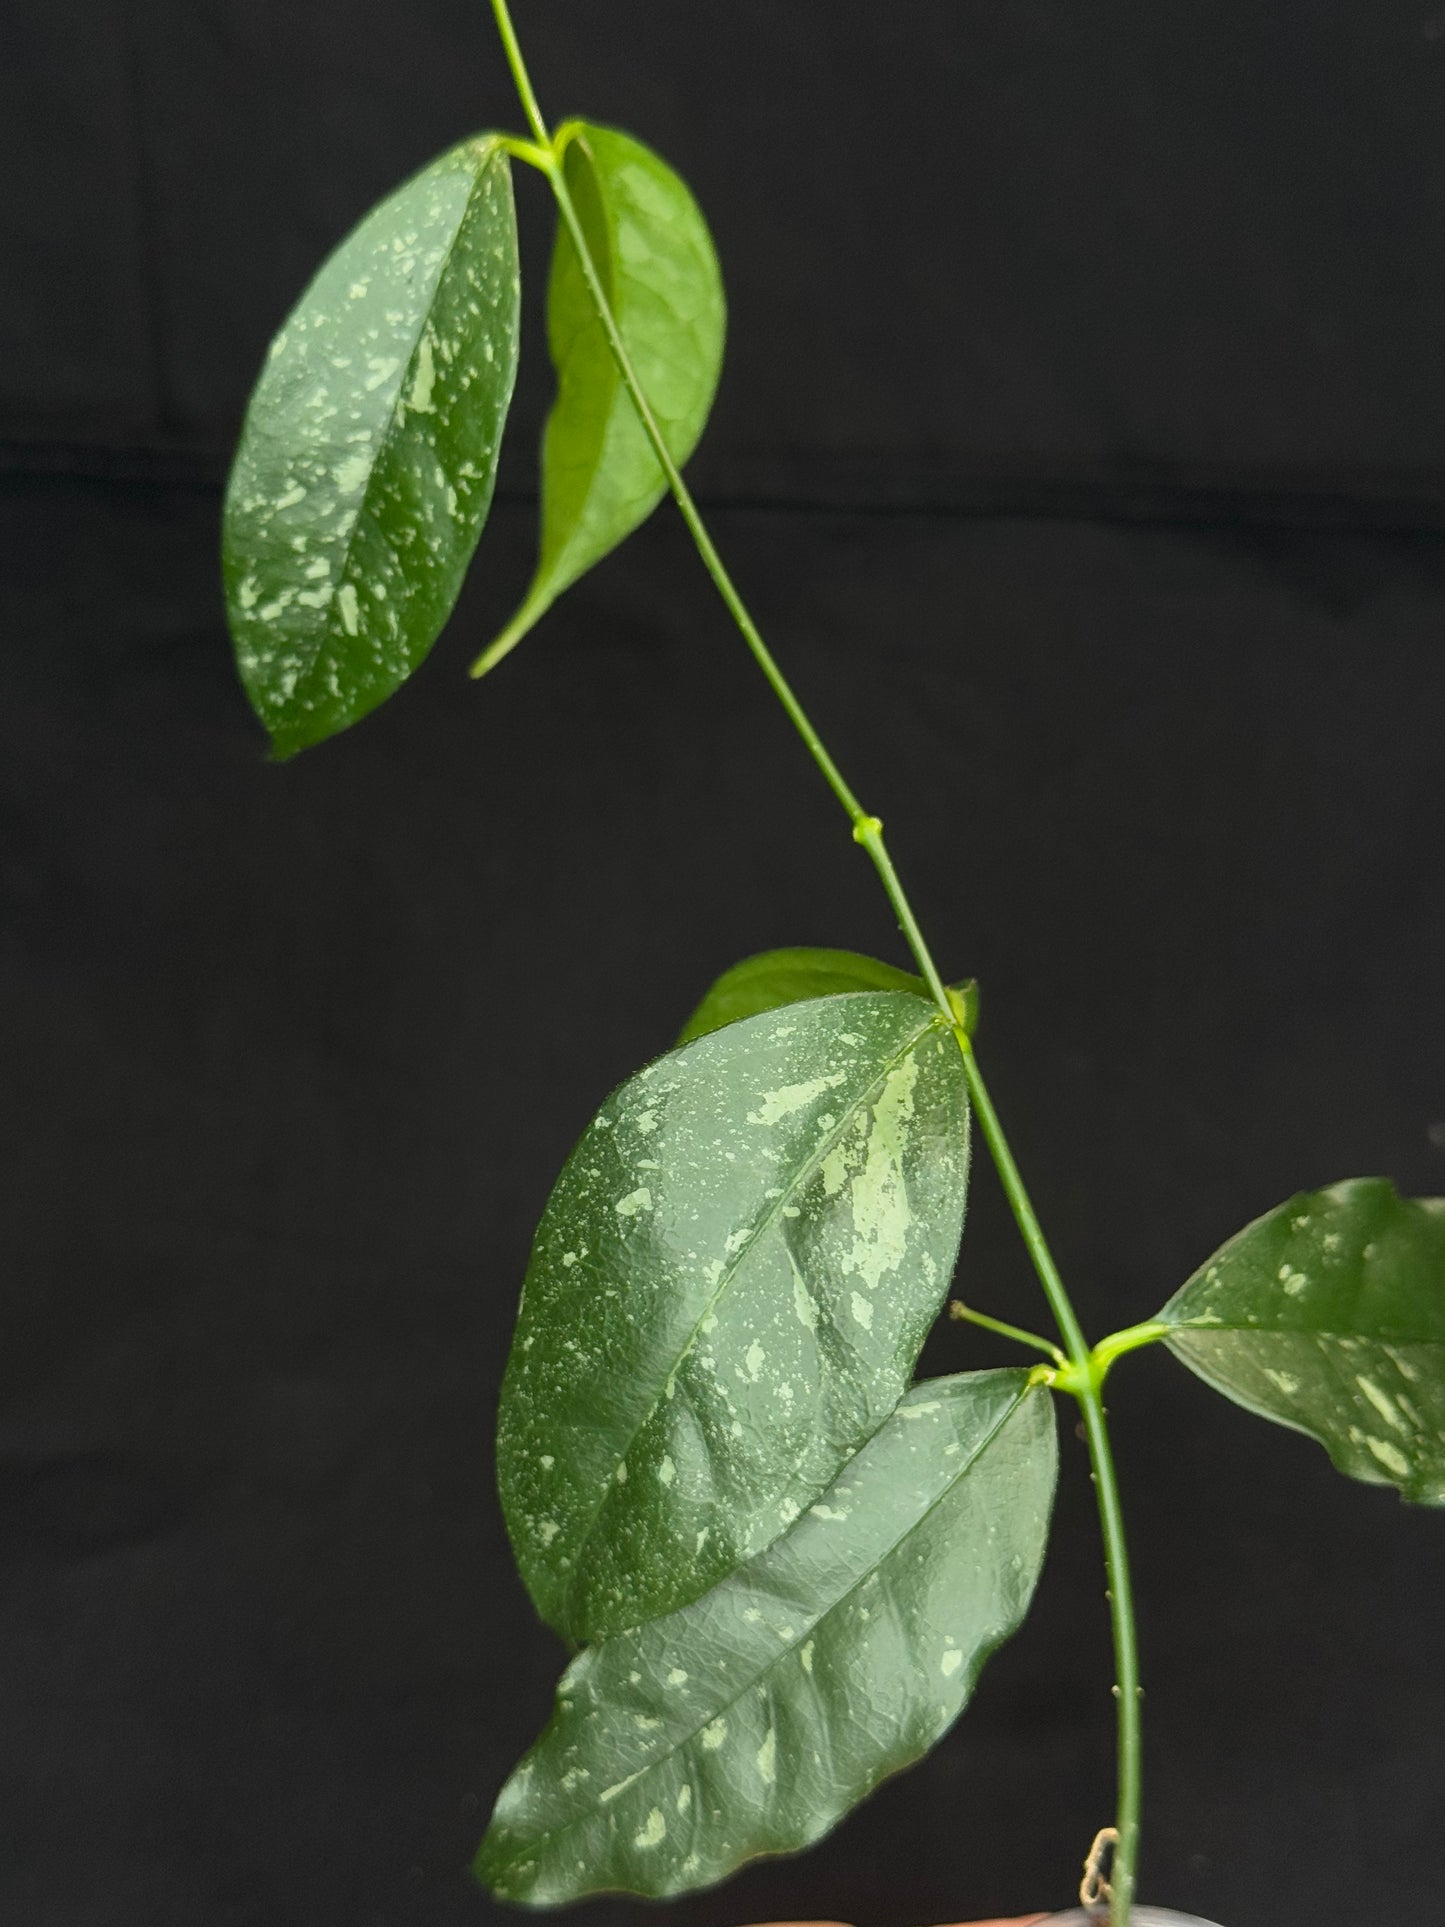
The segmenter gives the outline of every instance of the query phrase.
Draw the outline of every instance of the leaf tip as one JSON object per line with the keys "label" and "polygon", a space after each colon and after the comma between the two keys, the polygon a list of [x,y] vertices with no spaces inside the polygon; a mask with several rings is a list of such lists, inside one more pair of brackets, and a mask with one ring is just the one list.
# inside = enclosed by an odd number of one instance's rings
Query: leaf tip
{"label": "leaf tip", "polygon": [[493,641],[470,666],[469,675],[474,680],[479,680],[499,664],[531,630],[549,605],[549,601],[539,601],[529,598]]}

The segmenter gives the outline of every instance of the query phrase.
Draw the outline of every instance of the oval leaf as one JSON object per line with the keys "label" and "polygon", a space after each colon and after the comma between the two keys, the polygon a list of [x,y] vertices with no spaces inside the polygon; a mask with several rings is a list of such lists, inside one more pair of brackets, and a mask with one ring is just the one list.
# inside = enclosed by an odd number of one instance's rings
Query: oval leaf
{"label": "oval leaf", "polygon": [[845,950],[793,947],[773,950],[747,958],[729,969],[713,984],[681,1032],[679,1042],[683,1044],[741,1019],[790,1004],[827,995],[873,990],[906,991],[926,999],[929,991],[921,978],[864,955]]}
{"label": "oval leaf", "polygon": [[[559,131],[566,182],[621,336],[672,459],[681,467],[701,436],[720,376],[725,328],[725,306],[720,271],[704,218],[685,184],[655,153],[623,133],[575,120]],[[541,553],[536,573],[520,610],[474,666],[473,674],[482,675],[514,647],[563,590],[614,548],[650,514],[665,493],[665,477],[603,333],[570,233],[559,224],[548,294],[549,342],[559,384],[543,445]]]}
{"label": "oval leaf", "polygon": [[1160,1313],[1170,1349],[1196,1374],[1245,1408],[1306,1433],[1324,1445],[1338,1469],[1356,1479],[1393,1485],[1411,1502],[1445,1505],[1445,1199],[1403,1200],[1386,1180],[1358,1179],[1295,1197],[1242,1230],[1197,1272]]}
{"label": "oval leaf", "polygon": [[950,1280],[961,1232],[968,1171],[968,1108],[960,1052],[927,1003],[909,994],[866,994],[805,1003],[732,1026],[660,1059],[610,1097],[562,1172],[538,1229],[501,1401],[498,1478],[521,1573],[543,1617],[576,1642],[615,1631],[685,1604],[776,1537],[825,1486],[898,1401]]}
{"label": "oval leaf", "polygon": [[380,704],[424,659],[454,605],[488,510],[517,361],[519,280],[510,164],[496,137],[481,135],[444,155],[373,210],[327,261],[278,335],[252,398],[226,496],[224,563],[229,618],[243,682],[282,759],[341,730]]}
{"label": "oval leaf", "polygon": [[563,1676],[552,1722],[503,1790],[477,1861],[478,1876],[504,1899],[550,1905],[609,1890],[659,1897],[714,1883],[757,1854],[797,1851],[815,1841],[884,1779],[927,1753],[963,1710],[986,1657],[1022,1623],[1042,1564],[1055,1479],[1056,1443],[1051,1399],[1018,1370],[936,1380],[915,1388],[843,1472],[836,1485],[775,1545],[691,1607],[585,1651]]}

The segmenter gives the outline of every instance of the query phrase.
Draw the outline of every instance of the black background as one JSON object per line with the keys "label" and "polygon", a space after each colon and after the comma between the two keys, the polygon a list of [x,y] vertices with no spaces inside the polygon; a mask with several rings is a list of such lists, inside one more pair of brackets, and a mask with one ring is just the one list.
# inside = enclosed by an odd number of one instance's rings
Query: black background
{"label": "black background", "polygon": [[[0,1356],[0,1922],[29,1927],[455,1927],[501,1918],[464,1872],[500,1780],[544,1719],[559,1658],[514,1579],[491,1483],[493,1406],[529,1235],[555,1170],[601,1095],[658,1049],[721,967],[773,943],[846,944],[902,959],[875,881],[664,513],[566,600],[486,685],[462,671],[520,594],[531,562],[535,442],[549,387],[534,305],[503,490],[458,616],[415,683],[348,737],[272,768],[231,673],[213,557],[225,455],[263,345],[323,250],[397,178],[467,131],[518,122],[481,0],[9,0],[0,24],[0,612],[3,1330]],[[1125,5],[1056,0],[522,3],[518,16],[545,106],[630,126],[684,170],[713,219],[732,299],[729,371],[694,476],[745,591],[895,852],[947,971],[984,981],[983,1060],[1090,1330],[1146,1317],[1221,1238],[1298,1187],[1378,1171],[1419,1193],[1445,1190],[1440,724],[1445,693],[1444,12],[1391,0]],[[1147,1895],[1239,1927],[1379,1927],[1438,1918],[1445,1895],[1445,1522],[1335,1477],[1318,1449],[1220,1404],[1162,1355],[1121,1366],[1112,1397],[1139,1572],[1148,1703]],[[803,1860],[769,1864],[662,1917],[697,1927],[803,1912],[883,1926],[1065,1902],[1111,1799],[1110,1664],[1085,1463],[1066,1427],[1058,1531],[1034,1614],[948,1742]],[[978,1171],[960,1282],[1004,1317],[1042,1316],[992,1179]],[[1003,1356],[954,1326],[929,1349],[936,1368]],[[521,183],[529,267],[546,259],[545,197]],[[640,1909],[600,1902],[582,1917],[617,1927]]]}

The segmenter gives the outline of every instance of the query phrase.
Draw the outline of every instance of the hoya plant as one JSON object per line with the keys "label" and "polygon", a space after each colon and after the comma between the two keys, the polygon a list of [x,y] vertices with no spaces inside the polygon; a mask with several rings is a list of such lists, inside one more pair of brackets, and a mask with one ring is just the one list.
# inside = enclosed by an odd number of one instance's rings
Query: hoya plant
{"label": "hoya plant", "polygon": [[[442,155],[373,210],[324,263],[275,340],[251,401],[225,504],[224,576],[240,674],[279,759],[323,742],[388,699],[426,657],[454,606],[487,517],[519,354],[519,277],[512,169],[534,167],[550,185],[559,216],[546,302],[556,393],[542,444],[539,560],[520,608],[473,666],[482,677],[670,493],[740,634],[837,800],[895,913],[912,969],[843,951],[784,949],[735,964],[706,992],[676,1046],[605,1099],[555,1182],[528,1265],[499,1414],[497,1460],[502,1500],[522,1582],[569,1652],[550,1722],[500,1793],[475,1871],[503,1899],[542,1906],[607,1891],[665,1897],[721,1880],[753,1856],[803,1849],[953,1726],[989,1656],[1025,1619],[1046,1548],[1055,1482],[1057,1406],[1076,1406],[1092,1462],[1112,1616],[1118,1725],[1117,1814],[1087,1893],[1129,1927],[1141,1816],[1140,1685],[1128,1553],[1103,1394],[1116,1360],[1157,1343],[1226,1399],[1319,1441],[1340,1471],[1423,1505],[1445,1505],[1445,1199],[1408,1199],[1374,1176],[1301,1192],[1231,1237],[1147,1319],[1092,1343],[1082,1329],[989,1095],[977,1049],[974,986],[949,983],[930,951],[874,816],[846,782],[744,606],[680,473],[708,417],[724,346],[723,284],[704,218],[679,176],[633,136],[583,119],[549,127],[533,93],[505,0],[492,3],[528,131],[483,131]],[[1019,1366],[916,1380],[918,1355],[952,1288],[976,1133],[997,1169],[1054,1327],[1042,1337],[955,1302],[952,1311],[1027,1348]]]}

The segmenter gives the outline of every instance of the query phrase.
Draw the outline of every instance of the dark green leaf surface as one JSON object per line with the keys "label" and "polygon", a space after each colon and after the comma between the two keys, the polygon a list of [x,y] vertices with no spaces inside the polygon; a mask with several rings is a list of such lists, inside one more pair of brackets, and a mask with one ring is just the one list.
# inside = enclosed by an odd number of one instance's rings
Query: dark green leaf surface
{"label": "dark green leaf surface", "polygon": [[[701,436],[718,382],[725,330],[725,305],[720,272],[705,220],[685,184],[656,154],[623,133],[575,120],[560,130],[566,181],[617,325],[670,455],[681,466]],[[612,356],[569,233],[559,224],[548,296],[549,341],[559,387],[543,440],[541,560],[522,607],[475,667],[481,674],[515,646],[563,590],[616,546],[652,512],[666,490],[662,470]]]}
{"label": "dark green leaf surface", "polygon": [[926,1002],[909,994],[869,993],[804,1003],[738,1023],[663,1057],[610,1097],[563,1170],[538,1230],[502,1396],[498,1476],[518,1566],[543,1617],[577,1642],[615,1631],[687,1603],[786,1529],[895,1405],[949,1284],[961,1231],[968,1170],[968,1107],[959,1051]]}
{"label": "dark green leaf surface", "polygon": [[1411,1502],[1445,1505],[1445,1200],[1404,1200],[1385,1180],[1361,1179],[1298,1195],[1241,1231],[1196,1273],[1158,1316],[1173,1329],[1166,1341],[1179,1358],[1206,1381],[1248,1409],[1309,1434],[1325,1446],[1338,1469],[1360,1480],[1393,1485]]}
{"label": "dark green leaf surface", "polygon": [[1042,1562],[1057,1465],[1052,1400],[1020,1371],[993,1371],[916,1386],[821,1499],[772,1547],[690,1607],[585,1651],[563,1675],[553,1720],[503,1791],[476,1866],[480,1877],[502,1897],[540,1906],[612,1889],[658,1897],[714,1883],[755,1855],[799,1850],[819,1838],[875,1786],[934,1746],[968,1701],[983,1661],[1024,1619]]}
{"label": "dark green leaf surface", "polygon": [[769,951],[745,959],[725,972],[711,987],[680,1034],[679,1042],[685,1043],[744,1018],[800,1001],[836,994],[872,990],[906,991],[926,999],[928,991],[921,978],[864,955],[845,950],[793,947]]}
{"label": "dark green leaf surface", "polygon": [[425,657],[453,607],[490,504],[500,443],[516,371],[519,280],[510,165],[494,136],[479,136],[444,155],[371,212],[326,262],[277,337],[252,399],[226,497],[224,560],[228,609],[242,681],[283,758],[352,724],[391,694]]}

